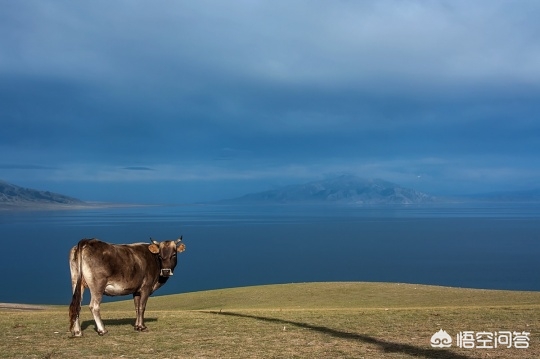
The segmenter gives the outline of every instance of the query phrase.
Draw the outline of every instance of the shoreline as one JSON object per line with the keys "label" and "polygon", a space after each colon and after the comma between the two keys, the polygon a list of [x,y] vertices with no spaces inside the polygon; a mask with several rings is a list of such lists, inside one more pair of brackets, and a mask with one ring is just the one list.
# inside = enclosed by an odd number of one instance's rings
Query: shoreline
{"label": "shoreline", "polygon": [[0,303],[0,310],[4,310],[25,311],[38,311],[47,309],[47,307],[43,305],[20,304],[18,303]]}
{"label": "shoreline", "polygon": [[98,202],[86,202],[82,203],[71,204],[49,203],[12,203],[14,204],[6,203],[0,203],[0,213],[4,211],[41,211],[64,210],[75,210],[98,209],[119,208],[142,207],[161,206],[154,204],[142,204],[120,203]]}

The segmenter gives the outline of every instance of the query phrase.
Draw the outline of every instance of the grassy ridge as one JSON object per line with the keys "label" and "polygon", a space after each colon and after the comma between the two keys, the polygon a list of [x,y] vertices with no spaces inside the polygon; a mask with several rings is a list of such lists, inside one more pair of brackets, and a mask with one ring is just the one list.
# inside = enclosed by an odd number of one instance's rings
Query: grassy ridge
{"label": "grassy ridge", "polygon": [[[526,306],[535,305],[540,305],[540,293],[534,292],[500,291],[442,287],[436,286],[390,283],[340,282],[330,283],[306,283],[245,287],[197,292],[175,295],[154,297],[148,307],[154,310],[218,310],[255,309],[330,309],[383,308],[415,308],[469,306],[505,306],[511,304],[515,306],[522,305]],[[123,309],[127,303],[121,302],[106,304],[110,308]]]}
{"label": "grassy ridge", "polygon": [[[456,359],[479,358],[540,358],[540,293],[463,289],[404,284],[378,283],[306,283],[238,288],[153,297],[149,300],[146,317],[149,332],[141,333],[133,331],[134,313],[132,300],[109,303],[102,305],[102,316],[110,333],[102,338],[94,332],[94,324],[88,308],[84,307],[81,314],[84,338],[71,340],[67,332],[67,307],[53,307],[34,312],[0,309],[0,358],[71,358],[75,357],[140,358],[416,358],[439,358]],[[496,331],[505,330],[530,332],[530,347],[526,349],[462,349],[455,347],[443,350],[432,348],[429,343],[431,336],[441,328],[454,336],[460,331]]]}

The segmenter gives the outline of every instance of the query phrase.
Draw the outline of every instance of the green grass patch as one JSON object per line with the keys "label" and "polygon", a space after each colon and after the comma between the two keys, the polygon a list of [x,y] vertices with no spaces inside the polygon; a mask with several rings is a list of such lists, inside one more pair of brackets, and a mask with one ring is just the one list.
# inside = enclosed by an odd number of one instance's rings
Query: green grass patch
{"label": "green grass patch", "polygon": [[[102,316],[110,334],[100,338],[94,330],[95,325],[87,307],[82,307],[81,318],[84,336],[78,339],[69,338],[67,307],[49,307],[38,311],[0,310],[0,358],[300,358],[442,358],[455,359],[478,358],[540,358],[540,293],[465,289],[418,285],[385,283],[305,283],[237,288],[153,297],[149,300],[146,316],[149,332],[140,333],[133,330],[134,316],[132,300],[102,304]],[[461,349],[454,346],[449,349],[435,349],[430,346],[430,337],[441,328],[454,336],[460,331],[496,331],[505,330],[530,332],[530,348]]]}

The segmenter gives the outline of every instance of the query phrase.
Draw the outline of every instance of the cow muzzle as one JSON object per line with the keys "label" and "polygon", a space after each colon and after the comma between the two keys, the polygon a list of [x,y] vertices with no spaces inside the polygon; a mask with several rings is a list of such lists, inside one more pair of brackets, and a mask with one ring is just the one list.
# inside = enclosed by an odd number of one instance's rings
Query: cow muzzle
{"label": "cow muzzle", "polygon": [[170,269],[161,269],[160,276],[165,277],[173,276],[173,271]]}

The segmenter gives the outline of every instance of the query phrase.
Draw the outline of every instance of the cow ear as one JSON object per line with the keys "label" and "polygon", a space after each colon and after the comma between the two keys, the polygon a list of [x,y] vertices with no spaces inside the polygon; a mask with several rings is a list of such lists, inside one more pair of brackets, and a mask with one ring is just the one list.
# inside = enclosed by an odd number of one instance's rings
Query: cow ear
{"label": "cow ear", "polygon": [[185,251],[185,244],[181,243],[183,244],[180,244],[177,248],[177,252],[180,253],[184,251]]}
{"label": "cow ear", "polygon": [[152,244],[148,246],[149,251],[153,253],[154,254],[158,254],[159,252],[159,248],[156,244]]}

